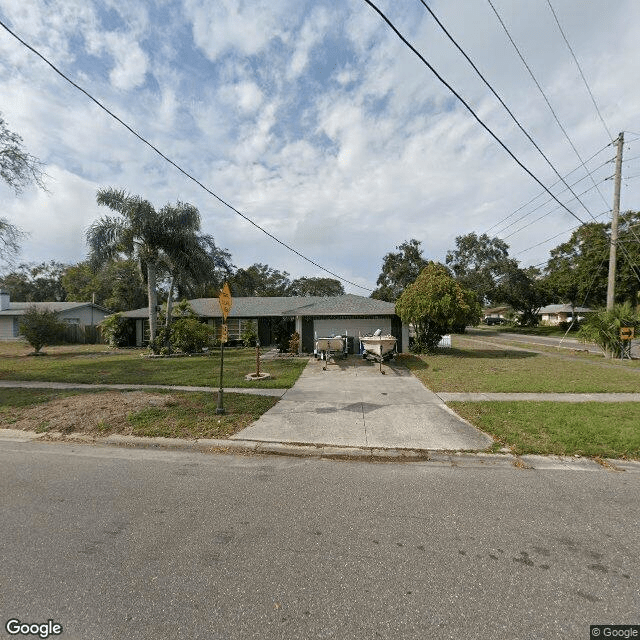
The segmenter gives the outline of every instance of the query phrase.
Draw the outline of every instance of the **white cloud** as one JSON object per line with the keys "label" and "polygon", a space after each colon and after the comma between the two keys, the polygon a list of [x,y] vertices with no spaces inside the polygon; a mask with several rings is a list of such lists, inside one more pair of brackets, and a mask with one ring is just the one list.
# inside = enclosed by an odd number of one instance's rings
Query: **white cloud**
{"label": "white cloud", "polygon": [[312,49],[323,40],[326,32],[331,25],[331,17],[328,11],[322,7],[316,7],[305,21],[295,39],[295,48],[287,72],[287,79],[291,81],[299,77],[306,68],[309,62],[309,57]]}
{"label": "white cloud", "polygon": [[232,49],[242,55],[253,55],[263,50],[272,39],[278,37],[284,30],[281,24],[286,23],[291,3],[284,0],[262,0],[255,2],[243,2],[239,0],[219,0],[214,3],[203,0],[184,0],[184,7],[187,17],[192,21],[193,37],[196,44],[212,61],[216,61],[222,54]]}

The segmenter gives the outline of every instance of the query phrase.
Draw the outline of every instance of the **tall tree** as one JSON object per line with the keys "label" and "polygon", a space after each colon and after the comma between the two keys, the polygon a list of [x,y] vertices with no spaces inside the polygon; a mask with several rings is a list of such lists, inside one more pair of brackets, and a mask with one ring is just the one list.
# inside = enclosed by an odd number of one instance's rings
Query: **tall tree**
{"label": "tall tree", "polygon": [[509,305],[516,311],[520,313],[519,321],[522,326],[535,326],[538,322],[538,313],[541,307],[549,302],[549,293],[542,280],[540,271],[535,266],[524,269],[510,264],[498,283],[495,292],[495,300],[500,303],[505,303]]}
{"label": "tall tree", "polygon": [[371,298],[392,302],[397,300],[408,285],[414,282],[424,267],[428,264],[422,255],[421,242],[414,238],[396,246],[396,252],[388,252],[383,259],[382,270],[377,280],[377,289],[371,294]]}
{"label": "tall tree", "polygon": [[516,262],[508,256],[509,246],[503,241],[497,238],[490,238],[486,233],[479,236],[475,233],[471,233],[455,237],[456,249],[448,251],[446,258],[446,263],[451,269],[456,279],[464,286],[472,290],[476,293],[481,304],[490,304],[494,302],[497,283],[499,277],[517,266]]}
{"label": "tall tree", "polygon": [[607,225],[600,223],[586,223],[575,230],[568,241],[551,250],[549,259],[545,268],[545,284],[553,301],[570,304],[574,307],[581,306],[597,306],[605,302],[608,275],[609,241],[607,233]]}
{"label": "tall tree", "polygon": [[262,296],[267,297],[282,296],[286,296],[291,283],[287,272],[282,272],[271,268],[265,264],[257,263],[249,267],[238,269],[231,278],[229,283],[232,292],[234,296]]}
{"label": "tall tree", "polygon": [[339,296],[345,293],[342,283],[338,280],[331,278],[309,277],[302,277],[292,281],[287,291],[287,295],[296,296]]}
{"label": "tall tree", "polygon": [[[574,231],[569,239],[552,250],[546,266],[544,280],[553,300],[579,306],[597,307],[606,304],[607,285],[609,266],[610,224],[592,222],[583,225]],[[628,301],[634,305],[640,304],[640,212],[627,211],[619,215],[618,246],[616,264],[615,301],[620,304]]]}
{"label": "tall tree", "polygon": [[97,267],[121,255],[133,258],[139,263],[146,277],[149,314],[150,340],[154,342],[157,332],[157,283],[160,270],[167,262],[183,265],[193,238],[200,229],[200,216],[196,207],[187,203],[178,202],[174,205],[167,204],[158,212],[149,201],[121,190],[108,188],[98,190],[97,201],[99,205],[106,206],[117,213],[117,217],[105,216],[92,224],[87,232],[90,262]]}
{"label": "tall tree", "polygon": [[416,332],[414,350],[420,352],[433,351],[443,336],[457,327],[476,323],[480,320],[481,309],[474,293],[460,285],[452,276],[446,266],[430,261],[415,281],[406,288],[396,303],[396,312],[405,324],[414,324]]}
{"label": "tall tree", "polygon": [[[34,181],[37,186],[45,189],[43,178],[42,163],[24,149],[21,136],[11,131],[0,113],[0,178],[9,185],[16,195],[20,195],[25,187]],[[0,261],[7,265],[11,265],[19,252],[20,248],[20,243],[27,235],[5,217],[0,217]]]}
{"label": "tall tree", "polygon": [[114,311],[126,311],[144,306],[146,301],[146,293],[139,267],[134,260],[117,258],[108,262],[98,270],[93,269],[88,261],[69,266],[61,279],[69,301],[90,301],[95,297],[96,303]]}
{"label": "tall tree", "polygon": [[23,263],[0,279],[0,288],[8,292],[12,300],[18,302],[67,301],[67,296],[63,281],[63,276],[69,265],[53,261],[36,264],[29,264]]}

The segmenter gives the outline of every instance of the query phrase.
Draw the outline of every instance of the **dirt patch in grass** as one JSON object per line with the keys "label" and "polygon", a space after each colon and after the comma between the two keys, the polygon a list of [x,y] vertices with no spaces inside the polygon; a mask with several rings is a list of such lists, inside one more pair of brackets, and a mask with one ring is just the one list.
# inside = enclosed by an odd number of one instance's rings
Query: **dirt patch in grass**
{"label": "dirt patch in grass", "polygon": [[216,393],[170,393],[138,391],[123,392],[115,391],[71,394],[62,396],[51,394],[51,399],[47,401],[41,392],[34,393],[31,403],[25,396],[30,393],[21,389],[19,400],[0,413],[0,427],[34,431],[41,433],[56,432],[65,434],[84,433],[100,436],[115,433],[153,437],[206,438],[223,438],[238,432],[253,422],[278,401],[273,397],[226,393],[224,399],[225,415],[216,415],[217,397]]}
{"label": "dirt patch in grass", "polygon": [[141,410],[166,407],[175,401],[171,395],[132,391],[134,392],[112,392],[88,393],[57,398],[45,403],[23,408],[17,411],[19,418],[9,426],[16,429],[43,431],[57,431],[65,433],[74,432],[97,432],[106,431],[105,425],[109,426],[109,431],[120,431],[128,426],[128,416]]}

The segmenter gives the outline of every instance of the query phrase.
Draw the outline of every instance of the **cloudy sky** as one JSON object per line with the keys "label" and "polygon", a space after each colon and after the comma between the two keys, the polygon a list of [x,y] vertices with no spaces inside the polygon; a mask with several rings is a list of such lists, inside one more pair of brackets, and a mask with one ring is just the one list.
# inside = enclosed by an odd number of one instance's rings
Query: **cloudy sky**
{"label": "cloudy sky", "polygon": [[[554,202],[506,153],[363,0],[102,0],[0,0],[0,20],[186,171],[268,231],[313,260],[365,289],[345,284],[347,291],[364,294],[375,286],[384,254],[411,237],[421,241],[426,258],[443,261],[458,234],[489,232],[505,239],[523,266],[545,262],[550,249],[566,239],[578,221]],[[261,262],[297,277],[328,275],[274,242],[172,167],[5,31],[0,28],[0,110],[11,129],[22,135],[26,149],[46,163],[48,193],[31,188],[18,197],[0,184],[1,214],[30,233],[20,260],[77,262],[85,256],[84,232],[91,222],[107,212],[95,204],[96,189],[109,186],[125,189],[158,205],[178,200],[194,203],[201,212],[204,230],[230,251],[237,267]],[[611,208],[615,149],[595,109],[546,0],[492,0],[579,154],[593,174],[590,178],[507,37],[488,0],[430,1],[429,5],[559,171],[582,197],[576,203],[551,169],[435,23],[419,0],[378,0],[379,7],[524,164],[582,220],[600,216]],[[550,0],[613,137],[624,129],[626,137],[622,209],[637,209],[640,205],[640,133],[640,66],[637,46],[640,4],[637,0]]]}

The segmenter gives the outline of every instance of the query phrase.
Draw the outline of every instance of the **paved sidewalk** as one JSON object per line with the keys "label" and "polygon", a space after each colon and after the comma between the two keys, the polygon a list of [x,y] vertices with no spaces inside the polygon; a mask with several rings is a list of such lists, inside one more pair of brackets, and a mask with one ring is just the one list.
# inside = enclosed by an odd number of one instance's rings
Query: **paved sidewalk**
{"label": "paved sidewalk", "polygon": [[[217,393],[217,388],[201,386],[203,387],[192,386],[135,384],[91,384],[75,383],[28,381],[18,381],[0,380],[0,388],[60,389],[58,390],[76,389],[84,390],[101,389],[126,390],[149,390],[158,389],[189,392],[208,392]],[[281,397],[287,390],[283,389],[249,388],[224,388],[224,393],[242,393],[277,397]]]}
{"label": "paved sidewalk", "polygon": [[482,450],[491,446],[493,440],[452,412],[439,397],[427,389],[405,367],[384,365],[385,376],[381,374],[379,366],[352,356],[347,361],[339,360],[323,371],[323,362],[311,360],[294,386],[285,393],[279,403],[260,417],[257,421],[231,438],[237,440],[388,449],[453,450]]}

